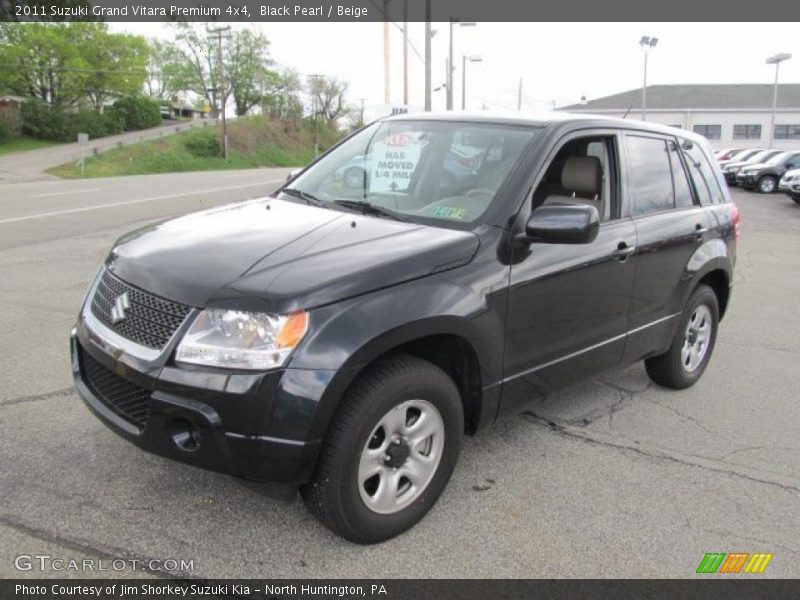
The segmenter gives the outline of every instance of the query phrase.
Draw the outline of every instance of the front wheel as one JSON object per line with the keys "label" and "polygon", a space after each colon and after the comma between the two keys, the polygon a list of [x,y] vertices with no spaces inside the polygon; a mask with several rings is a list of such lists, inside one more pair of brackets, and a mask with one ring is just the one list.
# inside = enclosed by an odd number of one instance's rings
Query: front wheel
{"label": "front wheel", "polygon": [[313,480],[301,488],[301,493],[309,509],[321,522],[340,536],[357,543],[376,543],[396,536],[416,524],[433,506],[449,480],[459,454],[464,421],[460,395],[451,377],[432,363],[407,355],[396,355],[372,365],[362,374],[344,398],[331,424]]}
{"label": "front wheel", "polygon": [[771,176],[764,176],[758,180],[758,188],[759,192],[767,194],[774,192],[776,188],[777,182],[775,178]]}
{"label": "front wheel", "polygon": [[648,375],[655,383],[672,389],[683,389],[692,386],[702,375],[707,366],[714,348],[719,320],[719,307],[716,293],[707,285],[700,285],[691,295],[682,316],[670,349],[664,354],[646,359],[645,364]]}
{"label": "front wheel", "polygon": [[792,195],[791,197],[794,202],[798,204],[800,204],[800,194],[796,194],[798,195]]}

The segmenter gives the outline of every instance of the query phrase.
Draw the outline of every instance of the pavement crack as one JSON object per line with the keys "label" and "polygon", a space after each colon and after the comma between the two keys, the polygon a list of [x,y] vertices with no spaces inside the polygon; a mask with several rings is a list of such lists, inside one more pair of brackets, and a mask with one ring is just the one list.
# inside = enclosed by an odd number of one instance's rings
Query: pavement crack
{"label": "pavement crack", "polygon": [[647,401],[672,413],[679,417],[682,421],[691,423],[706,433],[717,436],[717,433],[713,430],[709,429],[698,419],[669,406],[652,399],[647,399]]}
{"label": "pavement crack", "polygon": [[75,393],[75,387],[69,387],[58,390],[40,394],[16,397],[4,400],[0,400],[0,407],[3,407],[18,404],[48,400],[68,396]]}
{"label": "pavement crack", "polygon": [[778,488],[791,493],[800,493],[800,487],[758,477],[730,468],[724,468],[711,463],[714,459],[702,456],[687,454],[687,458],[695,458],[705,463],[696,462],[655,449],[648,449],[610,440],[593,437],[581,429],[552,421],[530,410],[526,410],[519,414],[525,419],[535,424],[547,426],[550,430],[560,435],[588,443],[618,450],[624,452],[631,452],[650,459],[661,460],[720,474]]}
{"label": "pavement crack", "polygon": [[0,514],[0,523],[19,532],[47,543],[55,544],[76,552],[91,554],[110,560],[119,559],[135,559],[142,563],[141,570],[151,575],[165,579],[184,578],[198,578],[193,573],[180,571],[166,572],[148,567],[152,563],[164,564],[162,560],[140,555],[133,551],[79,538],[68,537],[26,524],[17,518],[7,514]]}

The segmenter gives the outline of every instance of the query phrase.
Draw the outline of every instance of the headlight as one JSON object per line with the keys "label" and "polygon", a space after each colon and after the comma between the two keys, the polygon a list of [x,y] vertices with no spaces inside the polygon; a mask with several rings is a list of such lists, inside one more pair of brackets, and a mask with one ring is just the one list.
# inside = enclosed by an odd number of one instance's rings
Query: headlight
{"label": "headlight", "polygon": [[180,362],[210,366],[242,369],[263,370],[283,365],[292,351],[304,336],[308,328],[308,312],[299,312],[286,316],[230,310],[203,310],[196,318],[178,346],[176,360]]}
{"label": "headlight", "polygon": [[727,171],[731,173],[736,173],[743,167],[726,167],[726,171]]}

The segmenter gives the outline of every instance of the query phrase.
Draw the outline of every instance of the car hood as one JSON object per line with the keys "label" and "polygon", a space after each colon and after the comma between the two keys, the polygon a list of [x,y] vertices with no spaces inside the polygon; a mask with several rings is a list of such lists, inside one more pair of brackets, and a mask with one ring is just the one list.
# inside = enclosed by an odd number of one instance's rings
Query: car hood
{"label": "car hood", "polygon": [[748,163],[743,166],[742,171],[756,171],[772,166],[765,163]]}
{"label": "car hood", "polygon": [[724,165],[723,164],[723,168],[734,167],[740,167],[747,166],[754,163],[750,163],[747,161],[733,161],[728,163]]}
{"label": "car hood", "polygon": [[196,307],[213,306],[284,313],[292,310],[312,308],[467,264],[478,249],[479,239],[475,233],[402,222],[268,198],[233,204],[189,215],[142,228],[120,238],[105,263],[114,274],[128,283],[163,297]]}

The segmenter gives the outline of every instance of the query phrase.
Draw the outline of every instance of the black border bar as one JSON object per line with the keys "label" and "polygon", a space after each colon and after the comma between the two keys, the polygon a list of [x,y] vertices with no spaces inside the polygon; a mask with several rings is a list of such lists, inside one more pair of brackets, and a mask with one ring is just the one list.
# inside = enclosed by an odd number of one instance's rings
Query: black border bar
{"label": "black border bar", "polygon": [[89,598],[135,600],[156,599],[163,600],[178,599],[195,600],[226,599],[312,600],[398,600],[408,598],[415,600],[521,600],[550,599],[589,600],[604,598],[619,600],[706,600],[710,598],[761,600],[797,599],[800,595],[800,580],[778,580],[762,579],[758,576],[740,576],[727,579],[716,576],[700,576],[696,579],[570,580],[315,580],[204,580],[198,579],[98,580],[61,579],[0,580],[0,599],[85,600]]}
{"label": "black border bar", "polygon": [[783,0],[763,0],[755,7],[752,2],[740,0],[582,0],[574,2],[515,0],[392,0],[384,7],[384,0],[0,0],[0,21],[51,21],[74,20],[82,21],[161,22],[176,20],[193,21],[254,22],[358,22],[391,20],[397,22],[446,22],[451,19],[484,22],[597,22],[599,28],[605,22],[666,21],[701,22],[739,21],[744,22],[779,20],[785,22],[800,21],[800,3]]}

